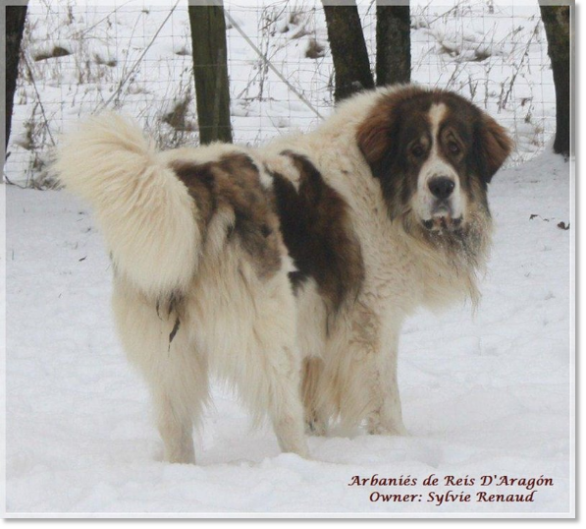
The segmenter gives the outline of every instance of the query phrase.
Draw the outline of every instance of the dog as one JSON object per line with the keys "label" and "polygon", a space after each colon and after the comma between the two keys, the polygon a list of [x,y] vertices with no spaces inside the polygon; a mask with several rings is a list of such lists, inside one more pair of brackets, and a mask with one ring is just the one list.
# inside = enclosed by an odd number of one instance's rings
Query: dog
{"label": "dog", "polygon": [[364,423],[371,434],[405,435],[397,379],[397,356],[400,331],[404,320],[421,305],[436,310],[469,298],[475,306],[479,299],[477,280],[485,268],[491,241],[491,217],[487,197],[488,184],[512,151],[512,142],[503,127],[469,101],[451,92],[404,85],[364,92],[344,102],[315,132],[282,139],[260,150],[268,171],[272,174],[283,236],[298,271],[293,276],[298,308],[298,344],[303,356],[303,401],[310,430],[322,435],[334,418],[340,421],[343,429]]}
{"label": "dog", "polygon": [[268,413],[282,449],[308,457],[306,433],[325,434],[334,421],[348,428],[364,424],[370,434],[405,435],[397,379],[398,340],[403,321],[420,306],[439,308],[467,299],[478,302],[477,278],[484,270],[491,242],[491,219],[487,197],[488,184],[511,152],[512,143],[503,126],[465,99],[449,91],[403,85],[360,93],[346,101],[314,132],[284,137],[256,149],[223,144],[158,152],[134,125],[111,113],[94,119],[62,142],[55,167],[63,185],[92,204],[111,256],[114,273],[113,311],[122,344],[131,362],[138,367],[149,385],[167,462],[195,463],[192,433],[208,398],[209,372],[232,382],[257,419]]}

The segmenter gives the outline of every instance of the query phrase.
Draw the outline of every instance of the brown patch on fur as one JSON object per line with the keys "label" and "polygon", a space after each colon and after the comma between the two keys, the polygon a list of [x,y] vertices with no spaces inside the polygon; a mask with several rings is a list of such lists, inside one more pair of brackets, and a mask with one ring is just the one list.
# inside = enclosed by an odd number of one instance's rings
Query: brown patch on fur
{"label": "brown patch on fur", "polygon": [[389,148],[393,147],[390,142],[396,134],[398,123],[393,118],[393,114],[395,109],[399,104],[417,96],[421,94],[422,90],[416,87],[411,87],[394,94],[392,94],[380,100],[373,110],[358,128],[356,140],[359,147],[368,164],[373,168],[379,169],[385,158],[388,154]]}
{"label": "brown patch on fur", "polygon": [[431,99],[422,97],[429,92],[416,87],[409,87],[386,96],[382,96],[371,112],[358,128],[356,138],[358,146],[370,168],[374,177],[379,181],[383,195],[387,204],[389,216],[392,220],[407,215],[411,208],[410,199],[416,192],[419,172],[430,152],[432,142],[428,112],[432,103]]}
{"label": "brown patch on fur", "polygon": [[282,175],[272,172],[277,209],[280,219],[283,238],[298,271],[289,274],[293,284],[296,289],[309,277],[315,278],[320,293],[326,301],[330,309],[337,311],[346,299],[359,293],[364,279],[364,266],[360,244],[353,230],[346,202],[335,190],[325,183],[320,173],[306,157],[286,150],[282,155],[290,157],[300,176],[298,190]]}
{"label": "brown patch on fur", "polygon": [[487,172],[486,177],[488,183],[507,158],[512,150],[513,144],[505,129],[500,125],[491,117],[483,113],[482,118],[478,126],[479,141],[485,160],[486,168]]}
{"label": "brown patch on fur", "polygon": [[213,215],[217,209],[217,194],[215,190],[214,177],[210,164],[197,165],[191,162],[184,162],[179,161],[171,163],[171,167],[176,175],[186,186],[190,195],[196,203],[198,213],[197,220],[201,233],[205,233],[208,225]]}
{"label": "brown patch on fur", "polygon": [[189,162],[173,162],[172,167],[178,177],[186,185],[198,208],[200,228],[203,234],[217,210],[226,207],[231,208],[235,217],[235,223],[226,233],[227,239],[235,238],[252,260],[259,277],[270,277],[281,267],[281,244],[278,218],[274,211],[273,196],[262,187],[259,176],[259,169],[250,157],[241,152],[222,156],[219,160],[200,164]]}

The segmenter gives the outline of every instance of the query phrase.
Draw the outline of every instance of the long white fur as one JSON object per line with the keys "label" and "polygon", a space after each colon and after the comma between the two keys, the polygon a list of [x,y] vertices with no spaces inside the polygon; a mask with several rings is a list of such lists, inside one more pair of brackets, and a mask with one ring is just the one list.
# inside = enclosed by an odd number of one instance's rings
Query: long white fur
{"label": "long white fur", "polygon": [[300,373],[301,361],[296,342],[296,324],[294,300],[285,269],[269,281],[261,282],[252,267],[242,259],[241,250],[223,245],[225,225],[230,219],[220,214],[208,234],[198,273],[191,283],[181,317],[181,327],[172,343],[168,340],[175,318],[164,311],[155,311],[151,301],[124,280],[115,279],[113,306],[119,334],[130,362],[141,371],[150,388],[155,408],[155,417],[164,445],[164,459],[170,462],[195,463],[192,429],[200,425],[203,408],[208,399],[209,379],[211,374],[234,387],[257,421],[268,413],[282,450],[295,452],[304,457],[308,454],[303,429],[303,410],[300,398]]}
{"label": "long white fur", "polygon": [[[151,392],[157,425],[164,444],[164,460],[178,463],[195,463],[192,429],[198,426],[208,397],[208,380],[212,374],[233,384],[258,420],[267,414],[272,421],[281,449],[307,456],[300,388],[301,358],[298,351],[295,300],[287,275],[293,265],[281,241],[282,267],[270,278],[259,279],[253,264],[236,242],[228,243],[227,230],[235,221],[234,213],[228,205],[220,207],[206,228],[205,238],[199,231],[195,206],[184,185],[169,167],[174,162],[207,163],[228,154],[247,152],[231,145],[215,144],[195,149],[186,148],[157,153],[136,127],[115,115],[107,115],[90,121],[62,143],[55,168],[65,186],[92,204],[116,266],[114,277],[113,306],[118,333],[129,360],[143,375]],[[179,301],[180,310],[170,303],[170,293]],[[268,175],[261,176],[261,184],[268,185]]]}
{"label": "long white fur", "polygon": [[160,161],[151,143],[145,139],[138,127],[114,114],[106,114],[91,120],[63,139],[60,145],[55,169],[65,187],[89,202],[93,206],[95,214],[117,269],[139,288],[150,294],[159,295],[185,290],[197,268],[201,239],[194,203],[184,185],[165,164]]}

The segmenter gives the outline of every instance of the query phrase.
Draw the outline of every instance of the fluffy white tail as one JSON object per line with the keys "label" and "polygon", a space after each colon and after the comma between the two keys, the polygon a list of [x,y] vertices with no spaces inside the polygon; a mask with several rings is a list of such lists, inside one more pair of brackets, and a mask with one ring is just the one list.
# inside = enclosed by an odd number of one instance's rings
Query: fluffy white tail
{"label": "fluffy white tail", "polygon": [[65,187],[89,202],[94,209],[117,270],[148,294],[159,295],[185,289],[196,271],[201,234],[197,222],[196,206],[186,187],[164,163],[159,160],[154,148],[138,127],[113,114],[106,114],[91,120],[62,140],[55,167],[61,181]]}

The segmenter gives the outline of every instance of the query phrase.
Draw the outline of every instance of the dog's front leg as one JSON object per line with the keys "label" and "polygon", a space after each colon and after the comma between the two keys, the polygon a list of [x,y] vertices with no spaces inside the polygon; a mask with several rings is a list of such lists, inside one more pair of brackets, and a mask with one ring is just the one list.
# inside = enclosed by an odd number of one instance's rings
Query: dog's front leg
{"label": "dog's front leg", "polygon": [[320,358],[312,357],[305,359],[303,363],[302,382],[302,392],[305,415],[306,430],[308,434],[320,436],[326,435],[327,429],[327,415],[323,403],[325,399],[323,386],[324,370],[323,360]]}
{"label": "dog's front leg", "polygon": [[379,350],[376,351],[374,359],[376,375],[372,389],[373,393],[372,398],[378,404],[368,418],[368,430],[370,434],[393,435],[408,435],[403,423],[402,412],[397,373],[399,327],[394,325],[390,328],[385,329]]}

